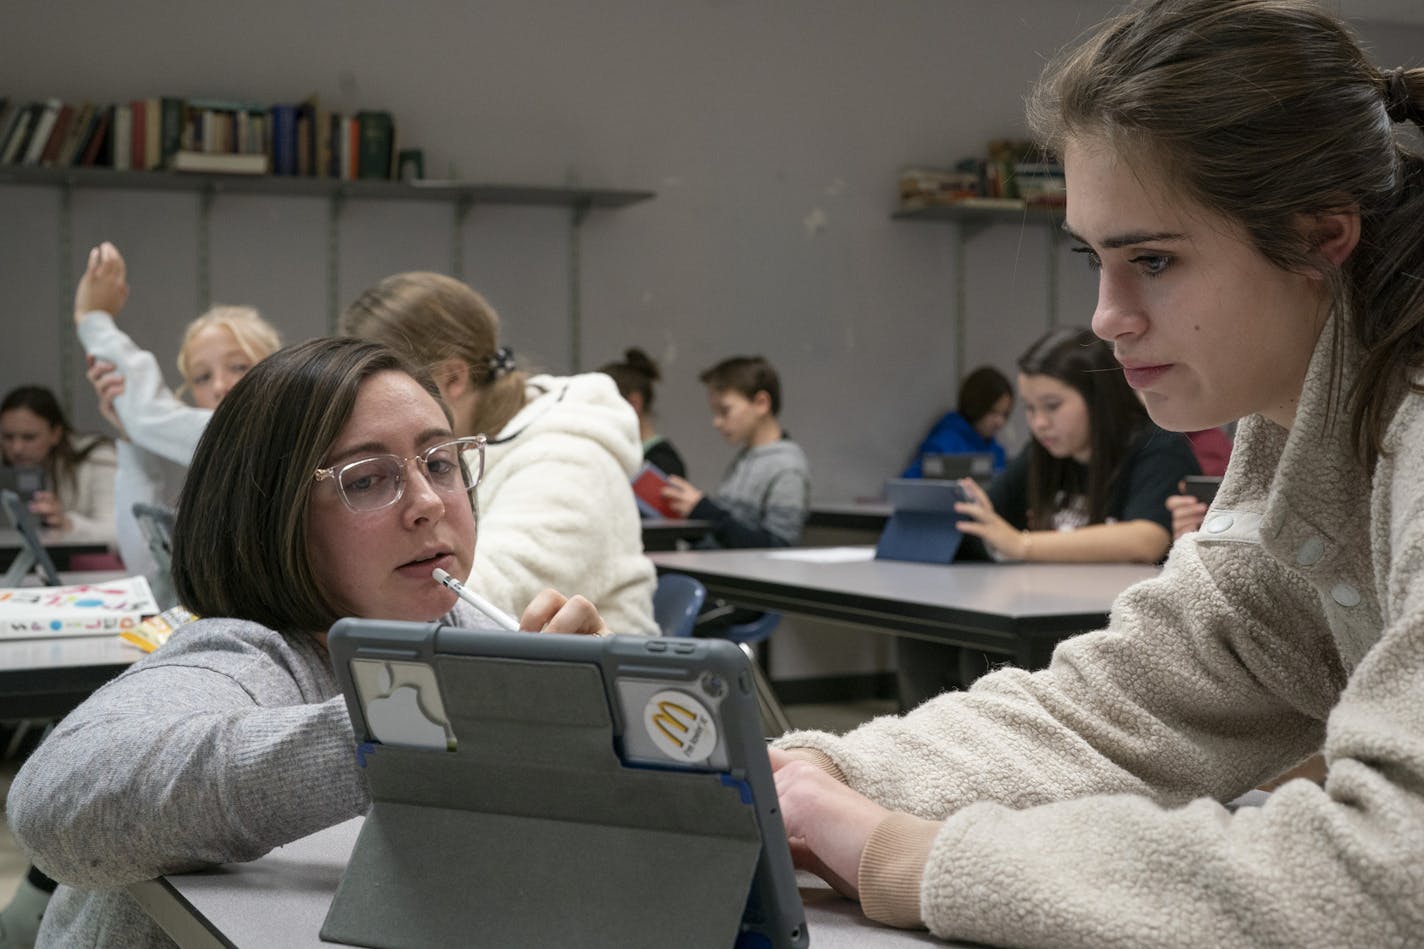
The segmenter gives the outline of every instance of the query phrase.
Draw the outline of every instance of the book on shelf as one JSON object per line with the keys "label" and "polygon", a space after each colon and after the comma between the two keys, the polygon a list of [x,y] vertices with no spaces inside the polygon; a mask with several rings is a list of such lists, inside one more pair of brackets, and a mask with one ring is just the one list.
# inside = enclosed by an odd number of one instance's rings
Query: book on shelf
{"label": "book on shelf", "polygon": [[75,116],[75,108],[68,104],[62,104],[57,112],[39,160],[40,165],[53,166],[56,162],[64,141],[69,132]]}
{"label": "book on shelf", "polygon": [[63,103],[56,99],[50,99],[43,104],[42,111],[36,120],[32,134],[29,140],[23,162],[27,165],[35,165],[39,163]]}
{"label": "book on shelf", "polygon": [[264,153],[216,153],[180,150],[173,155],[171,166],[173,170],[183,172],[215,173],[257,175],[268,174],[268,156]]}
{"label": "book on shelf", "polygon": [[100,583],[45,587],[0,588],[0,639],[50,638],[60,636],[88,636],[117,634],[137,628],[144,618],[161,612],[145,577],[135,576]]}
{"label": "book on shelf", "polygon": [[340,178],[344,180],[353,180],[358,177],[359,167],[359,124],[353,116],[344,116],[342,120],[342,132],[343,138],[341,159]]}
{"label": "book on shelf", "polygon": [[361,111],[356,117],[359,128],[359,146],[357,164],[358,176],[363,179],[391,179],[394,161],[395,133],[393,118],[388,111]]}
{"label": "book on shelf", "polygon": [[111,129],[111,168],[121,171],[131,170],[132,142],[132,108],[128,103],[115,105]]}
{"label": "book on shelf", "polygon": [[130,127],[128,168],[135,171],[147,171],[146,156],[147,126],[147,110],[143,99],[129,102]]}
{"label": "book on shelf", "polygon": [[95,116],[95,105],[91,102],[85,102],[75,108],[72,121],[63,142],[59,147],[53,163],[61,167],[71,167],[75,162],[76,154],[90,130]]}
{"label": "book on shelf", "polygon": [[271,106],[271,139],[272,173],[281,176],[289,176],[297,174],[298,161],[297,150],[297,131],[296,126],[297,106],[288,104],[279,104]]}
{"label": "book on shelf", "polygon": [[7,164],[15,163],[21,160],[38,112],[37,103],[30,103],[17,108],[14,120],[7,132],[0,155],[0,162]]}
{"label": "book on shelf", "polygon": [[104,156],[111,153],[105,146],[109,142],[114,110],[114,106],[107,106],[98,110],[93,128],[75,164],[90,167],[100,164],[112,164],[111,160],[105,161]]}

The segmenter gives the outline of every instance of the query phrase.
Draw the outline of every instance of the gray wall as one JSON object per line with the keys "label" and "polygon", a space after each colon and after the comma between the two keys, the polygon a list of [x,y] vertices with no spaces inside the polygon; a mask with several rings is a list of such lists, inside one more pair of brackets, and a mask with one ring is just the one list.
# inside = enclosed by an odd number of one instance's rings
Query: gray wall
{"label": "gray wall", "polygon": [[[1045,57],[1113,6],[1100,0],[937,0],[741,2],[454,0],[315,2],[48,4],[26,0],[8,8],[0,52],[11,99],[115,100],[160,95],[293,101],[315,92],[333,109],[386,108],[396,115],[402,144],[424,148],[428,174],[486,181],[656,189],[655,201],[591,216],[584,226],[581,349],[588,369],[637,342],[663,361],[662,426],[687,455],[696,481],[714,483],[729,453],[710,429],[696,372],[728,353],[763,352],[783,370],[787,425],[812,457],[818,498],[874,493],[954,396],[952,225],[892,222],[896,170],[906,163],[945,163],[981,151],[986,139],[1022,133],[1022,97]],[[130,261],[133,293],[122,323],[171,366],[179,330],[198,310],[197,196],[76,190],[71,212],[74,259],[57,261],[61,198],[56,188],[0,186],[0,292],[9,342],[0,354],[0,384],[74,382],[77,363],[61,364],[70,297],[84,249],[102,239],[116,240]],[[312,198],[228,197],[212,207],[211,268],[214,300],[255,303],[294,340],[323,332],[326,324],[326,203]],[[570,369],[567,213],[559,210],[477,207],[464,224],[460,270],[502,310],[512,344],[550,369]],[[1048,254],[1060,255],[1056,308],[1064,322],[1089,318],[1094,282],[1042,226],[1002,225],[973,237],[966,251],[967,366],[989,361],[1005,367],[1048,322]],[[451,208],[440,204],[349,202],[340,217],[339,302],[385,274],[411,268],[452,270]],[[1424,29],[1377,29],[1385,63],[1424,46]],[[89,391],[75,386],[74,412],[81,425],[98,425]]]}

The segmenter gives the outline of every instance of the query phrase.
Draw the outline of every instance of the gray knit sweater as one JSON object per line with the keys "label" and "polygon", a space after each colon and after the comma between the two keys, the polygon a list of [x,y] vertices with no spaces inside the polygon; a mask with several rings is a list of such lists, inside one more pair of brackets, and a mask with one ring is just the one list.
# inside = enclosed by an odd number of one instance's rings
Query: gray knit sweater
{"label": "gray knit sweater", "polygon": [[689,514],[691,518],[712,522],[711,539],[716,547],[737,548],[791,546],[799,541],[809,505],[810,489],[809,466],[803,450],[787,437],[768,444],[744,449],[737,454],[714,493],[700,501]]}
{"label": "gray knit sweater", "polygon": [[[126,884],[210,865],[253,860],[279,846],[367,811],[370,799],[353,755],[353,731],[325,650],[307,635],[285,636],[251,622],[211,618],[184,627],[160,650],[140,661],[66,717],[19,772],[10,790],[7,807],[10,826],[38,867],[61,883],[45,915],[38,946],[170,947],[174,945],[124,890]],[[486,625],[460,603],[446,621],[469,626]]]}

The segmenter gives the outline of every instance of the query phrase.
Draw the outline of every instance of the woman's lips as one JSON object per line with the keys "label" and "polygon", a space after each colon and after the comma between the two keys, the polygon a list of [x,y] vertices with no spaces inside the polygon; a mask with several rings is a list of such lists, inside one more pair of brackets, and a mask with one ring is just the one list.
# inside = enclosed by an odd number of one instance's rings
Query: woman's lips
{"label": "woman's lips", "polygon": [[1132,367],[1124,367],[1124,376],[1129,385],[1135,389],[1144,389],[1156,382],[1172,368],[1171,364],[1163,365]]}
{"label": "woman's lips", "polygon": [[452,553],[445,552],[427,559],[412,561],[397,568],[396,572],[405,577],[413,579],[431,579],[431,575],[434,569],[441,568],[454,573],[455,559]]}

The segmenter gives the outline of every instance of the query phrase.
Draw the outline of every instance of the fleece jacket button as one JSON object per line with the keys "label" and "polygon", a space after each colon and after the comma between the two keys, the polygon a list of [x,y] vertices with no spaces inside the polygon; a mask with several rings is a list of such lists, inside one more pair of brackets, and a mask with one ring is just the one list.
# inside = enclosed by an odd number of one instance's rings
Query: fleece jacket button
{"label": "fleece jacket button", "polygon": [[1331,591],[1331,596],[1340,605],[1348,608],[1356,606],[1362,600],[1358,591],[1353,585],[1345,583],[1339,583]]}
{"label": "fleece jacket button", "polygon": [[1217,534],[1224,532],[1231,528],[1234,522],[1234,518],[1230,515],[1222,514],[1210,518],[1205,525],[1206,532]]}
{"label": "fleece jacket button", "polygon": [[1317,537],[1310,537],[1299,548],[1296,558],[1299,565],[1304,566],[1309,566],[1318,562],[1324,554],[1325,547],[1323,539]]}

